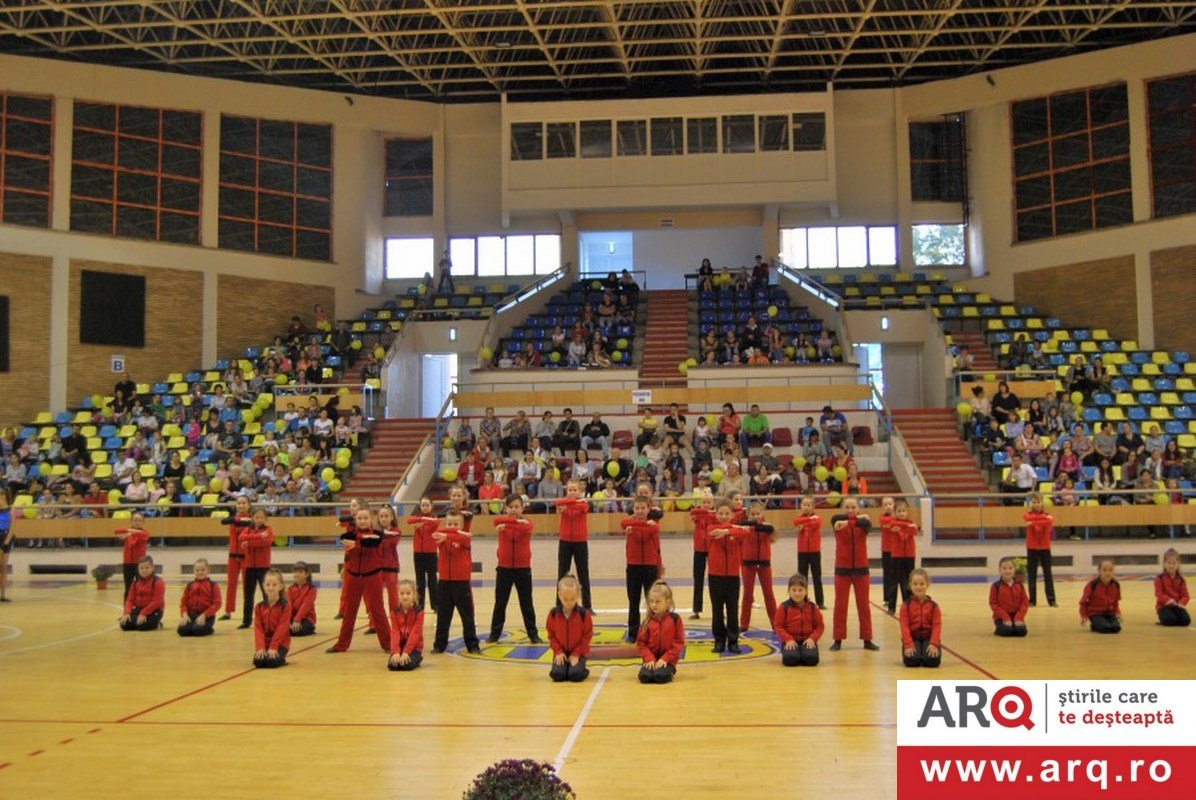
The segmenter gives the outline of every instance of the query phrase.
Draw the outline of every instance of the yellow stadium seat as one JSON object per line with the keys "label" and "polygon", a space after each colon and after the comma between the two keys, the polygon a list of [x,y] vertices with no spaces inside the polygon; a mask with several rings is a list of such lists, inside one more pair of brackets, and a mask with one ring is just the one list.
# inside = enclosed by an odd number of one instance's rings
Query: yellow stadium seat
{"label": "yellow stadium seat", "polygon": [[936,307],[931,309],[932,315],[937,319],[941,319],[942,314],[940,309]]}
{"label": "yellow stadium seat", "polygon": [[254,448],[259,448],[265,445],[265,436],[259,433],[253,437],[250,446]]}
{"label": "yellow stadium seat", "polygon": [[210,370],[205,372],[203,376],[203,380],[205,383],[209,383],[220,380],[221,376],[219,372],[214,370]]}
{"label": "yellow stadium seat", "polygon": [[860,283],[877,283],[877,277],[875,273],[867,272],[860,277]]}
{"label": "yellow stadium seat", "polygon": [[911,295],[908,295],[901,298],[902,305],[908,307],[916,307],[920,305],[920,301],[919,298]]}
{"label": "yellow stadium seat", "polygon": [[173,383],[180,382],[184,380],[183,374],[178,372],[169,373],[165,381],[167,383]]}
{"label": "yellow stadium seat", "polygon": [[1151,356],[1153,364],[1164,365],[1169,364],[1171,360],[1169,352],[1161,351],[1153,351]]}
{"label": "yellow stadium seat", "polygon": [[1116,352],[1106,353],[1103,356],[1103,360],[1106,365],[1115,365],[1119,366],[1129,363],[1129,358],[1126,353]]}
{"label": "yellow stadium seat", "polygon": [[1174,392],[1163,392],[1160,396],[1160,401],[1163,405],[1170,406],[1181,405],[1181,401],[1178,394]]}
{"label": "yellow stadium seat", "polygon": [[1098,346],[1095,342],[1089,341],[1082,341],[1080,344],[1080,350],[1084,353],[1095,353],[1099,352]]}
{"label": "yellow stadium seat", "polygon": [[937,282],[942,282],[945,278],[944,274],[940,272],[932,272],[930,275],[930,280]]}
{"label": "yellow stadium seat", "polygon": [[1188,429],[1190,433],[1196,434],[1196,420],[1191,420],[1188,424]]}
{"label": "yellow stadium seat", "polygon": [[1004,330],[1005,328],[1004,321],[999,319],[992,319],[987,322],[987,329],[991,331],[996,330]]}
{"label": "yellow stadium seat", "polygon": [[1112,468],[1114,480],[1119,481],[1121,480],[1121,475],[1122,471],[1120,465],[1114,465]]}
{"label": "yellow stadium seat", "polygon": [[439,297],[434,300],[433,305],[434,308],[447,308],[449,304],[448,298],[443,297]]}
{"label": "yellow stadium seat", "polygon": [[151,386],[147,383],[140,383],[136,385],[136,392],[143,395],[145,394],[149,394]]}
{"label": "yellow stadium seat", "polygon": [[1186,434],[1182,434],[1177,437],[1177,443],[1179,447],[1189,450],[1196,447],[1196,435],[1190,433]]}
{"label": "yellow stadium seat", "polygon": [[40,412],[34,420],[34,425],[45,425],[50,424],[53,420],[53,415],[47,411]]}
{"label": "yellow stadium seat", "polygon": [[848,286],[844,291],[844,296],[849,297],[857,297],[861,295],[860,291],[857,287],[853,286]]}
{"label": "yellow stadium seat", "polygon": [[1039,330],[1044,327],[1042,318],[1033,317],[1026,320],[1026,328],[1032,330]]}
{"label": "yellow stadium seat", "polygon": [[965,306],[962,310],[962,316],[969,318],[974,318],[979,316],[979,310],[974,306]]}
{"label": "yellow stadium seat", "polygon": [[1175,385],[1177,390],[1187,392],[1196,391],[1192,379],[1185,377],[1181,377],[1176,380]]}
{"label": "yellow stadium seat", "polygon": [[999,348],[999,355],[1007,355],[1010,351],[1011,345],[1009,344],[1001,344]]}
{"label": "yellow stadium seat", "polygon": [[899,282],[909,282],[912,277],[908,272],[899,271],[894,274],[894,281]]}
{"label": "yellow stadium seat", "polygon": [[952,295],[938,295],[936,299],[939,304],[948,305],[954,305],[954,299]]}
{"label": "yellow stadium seat", "polygon": [[1003,305],[999,307],[999,314],[1004,317],[1016,316],[1017,312],[1015,307],[1011,305]]}
{"label": "yellow stadium seat", "polygon": [[132,511],[129,509],[119,509],[114,511],[112,515],[112,519],[130,519],[132,515]]}
{"label": "yellow stadium seat", "polygon": [[170,450],[178,450],[186,446],[186,441],[185,436],[175,436],[168,438],[167,447]]}
{"label": "yellow stadium seat", "polygon": [[918,284],[915,288],[914,294],[918,296],[923,296],[931,294],[931,287],[927,285],[923,284]]}
{"label": "yellow stadium seat", "polygon": [[[486,288],[486,293],[504,295],[506,292],[506,284],[495,283],[493,284],[489,284]],[[842,284],[842,277],[838,275],[831,275],[827,282],[835,285]]]}
{"label": "yellow stadium seat", "polygon": [[483,297],[476,295],[469,297],[467,304],[468,307],[478,307],[482,306],[483,302]]}
{"label": "yellow stadium seat", "polygon": [[414,308],[416,304],[414,299],[409,298],[405,298],[399,301],[399,309],[410,309]]}
{"label": "yellow stadium seat", "polygon": [[1108,421],[1118,422],[1126,419],[1125,415],[1121,407],[1113,406],[1105,408],[1105,419]]}
{"label": "yellow stadium seat", "polygon": [[1162,371],[1159,365],[1155,363],[1146,363],[1141,366],[1141,372],[1143,375],[1156,376],[1162,375]]}
{"label": "yellow stadium seat", "polygon": [[1059,393],[1065,391],[1062,381],[1057,379],[1053,381],[1053,392]]}
{"label": "yellow stadium seat", "polygon": [[1139,349],[1137,342],[1133,340],[1123,340],[1120,345],[1122,352],[1133,352]]}
{"label": "yellow stadium seat", "polygon": [[174,382],[170,389],[170,394],[175,395],[179,395],[186,394],[188,390],[188,385],[184,382]]}
{"label": "yellow stadium seat", "polygon": [[1152,385],[1150,381],[1144,378],[1137,378],[1132,381],[1131,388],[1136,392],[1148,392],[1152,391]]}
{"label": "yellow stadium seat", "polygon": [[376,391],[380,390],[381,382],[379,378],[370,378],[366,380],[366,385],[371,389]]}
{"label": "yellow stadium seat", "polygon": [[143,478],[150,478],[156,476],[156,469],[153,464],[146,463],[139,466],[139,472]]}
{"label": "yellow stadium seat", "polygon": [[83,425],[80,430],[80,434],[85,437],[93,437],[97,435],[97,431],[96,426],[92,425]]}
{"label": "yellow stadium seat", "polygon": [[878,308],[882,307],[882,303],[879,297],[869,297],[865,299],[865,306],[871,308]]}
{"label": "yellow stadium seat", "polygon": [[69,467],[65,464],[56,464],[51,467],[51,476],[66,476],[69,472]]}
{"label": "yellow stadium seat", "polygon": [[38,438],[42,440],[46,440],[57,434],[57,429],[52,426],[46,426],[39,429]]}
{"label": "yellow stadium seat", "polygon": [[1116,365],[1109,364],[1105,366],[1110,377],[1117,377],[1120,373],[1120,371]]}
{"label": "yellow stadium seat", "polygon": [[367,330],[367,326],[365,322],[358,321],[352,324],[350,330],[353,332],[364,332]]}
{"label": "yellow stadium seat", "polygon": [[191,455],[191,451],[186,448],[179,450],[180,459],[185,462]]}
{"label": "yellow stadium seat", "polygon": [[1184,368],[1183,370],[1185,375],[1196,375],[1196,361],[1189,361],[1184,364]]}
{"label": "yellow stadium seat", "polygon": [[117,435],[123,438],[127,439],[133,436],[137,430],[136,426],[130,424],[126,424],[119,429]]}
{"label": "yellow stadium seat", "polygon": [[246,359],[238,359],[237,364],[238,368],[243,371],[245,370],[252,369],[253,365],[252,362]]}
{"label": "yellow stadium seat", "polygon": [[192,405],[192,397],[189,395],[182,395],[181,400],[184,406],[188,407]]}
{"label": "yellow stadium seat", "polygon": [[1110,338],[1107,330],[1101,329],[1092,330],[1091,339],[1098,341],[1106,341]]}
{"label": "yellow stadium seat", "polygon": [[991,296],[985,293],[978,293],[976,296],[976,302],[979,304],[991,304],[992,300]]}
{"label": "yellow stadium seat", "polygon": [[108,455],[106,451],[100,450],[94,450],[90,452],[91,461],[93,465],[107,464],[108,460]]}
{"label": "yellow stadium seat", "polygon": [[1056,329],[1052,334],[1052,339],[1059,341],[1066,341],[1070,340],[1070,334],[1067,330]]}
{"label": "yellow stadium seat", "polygon": [[402,325],[402,321],[392,321],[388,324],[391,330],[397,332],[401,330]]}
{"label": "yellow stadium seat", "polygon": [[1169,409],[1163,406],[1156,406],[1151,408],[1150,413],[1150,419],[1155,420],[1165,421],[1171,419],[1171,414]]}
{"label": "yellow stadium seat", "polygon": [[96,464],[94,476],[96,480],[104,480],[112,477],[112,465],[107,462]]}
{"label": "yellow stadium seat", "polygon": [[75,424],[83,424],[91,421],[91,413],[88,411],[78,411],[71,421]]}
{"label": "yellow stadium seat", "polygon": [[1045,342],[1042,346],[1042,351],[1047,354],[1056,354],[1059,350],[1058,343],[1053,340]]}
{"label": "yellow stadium seat", "polygon": [[86,447],[90,451],[102,450],[103,444],[102,439],[92,436],[94,437],[88,437]]}
{"label": "yellow stadium seat", "polygon": [[896,288],[887,285],[880,288],[880,296],[896,296]]}
{"label": "yellow stadium seat", "polygon": [[241,432],[245,435],[253,435],[261,432],[261,425],[260,421],[253,421],[246,424]]}
{"label": "yellow stadium seat", "polygon": [[166,437],[171,437],[181,435],[181,429],[176,423],[165,423],[160,430],[161,434]]}
{"label": "yellow stadium seat", "polygon": [[212,506],[219,503],[219,494],[209,492],[201,494],[200,503],[206,506]]}
{"label": "yellow stadium seat", "polygon": [[383,321],[391,319],[392,313],[390,309],[381,309],[376,314],[376,318]]}
{"label": "yellow stadium seat", "polygon": [[1116,394],[1115,399],[1116,404],[1122,406],[1136,406],[1136,400],[1134,395],[1128,392],[1124,392]]}

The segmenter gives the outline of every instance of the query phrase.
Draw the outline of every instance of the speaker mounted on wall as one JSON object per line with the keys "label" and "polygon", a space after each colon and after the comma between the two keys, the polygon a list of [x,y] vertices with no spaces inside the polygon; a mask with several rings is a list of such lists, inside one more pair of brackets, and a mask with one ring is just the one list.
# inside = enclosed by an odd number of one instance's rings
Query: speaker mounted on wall
{"label": "speaker mounted on wall", "polygon": [[79,331],[80,343],[134,347],[145,347],[145,309],[146,279],[142,276],[83,270],[81,274]]}

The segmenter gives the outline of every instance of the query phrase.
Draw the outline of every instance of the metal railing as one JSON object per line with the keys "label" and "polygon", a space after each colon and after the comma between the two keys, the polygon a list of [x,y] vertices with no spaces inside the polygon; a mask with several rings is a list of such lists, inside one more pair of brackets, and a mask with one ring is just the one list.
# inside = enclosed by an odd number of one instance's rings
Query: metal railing
{"label": "metal railing", "polygon": [[375,419],[377,410],[384,405],[384,393],[380,388],[376,389],[364,382],[360,383],[325,383],[302,386],[293,385],[275,386],[272,393],[276,402],[269,407],[270,414],[275,414],[276,404],[280,397],[286,397],[305,398],[312,395],[323,395],[327,394],[338,395],[340,389],[344,388],[352,392],[360,392],[362,397],[362,413],[368,419]]}
{"label": "metal railing", "polygon": [[454,383],[447,394],[435,418],[434,439],[434,469],[438,475],[441,468],[442,446],[445,438],[449,433],[449,423],[452,417],[455,416],[454,401],[459,387]]}
{"label": "metal railing", "polygon": [[[434,440],[434,434],[427,434],[417,447],[414,455],[396,482],[389,495],[391,505],[396,505],[395,499],[400,491],[408,485],[412,478],[412,474],[417,467],[422,464],[424,451]],[[439,459],[440,449],[438,445],[434,449],[436,464],[435,469],[439,470]]]}
{"label": "metal railing", "polygon": [[570,262],[566,262],[560,268],[513,292],[501,299],[494,309],[494,316],[500,315],[513,308],[552,285],[565,278],[572,266]]}
{"label": "metal railing", "polygon": [[806,277],[796,270],[776,260],[777,275],[785,277],[813,296],[835,309],[842,311],[844,303],[843,298],[827,287]]}
{"label": "metal railing", "polygon": [[[647,281],[648,273],[646,269],[633,269],[625,270],[636,278],[636,282],[641,290],[645,290],[649,289]],[[578,280],[600,280],[604,281],[608,278],[612,271],[608,270],[606,271],[592,271],[581,273],[579,271]],[[617,276],[621,275],[622,270],[614,271]]]}

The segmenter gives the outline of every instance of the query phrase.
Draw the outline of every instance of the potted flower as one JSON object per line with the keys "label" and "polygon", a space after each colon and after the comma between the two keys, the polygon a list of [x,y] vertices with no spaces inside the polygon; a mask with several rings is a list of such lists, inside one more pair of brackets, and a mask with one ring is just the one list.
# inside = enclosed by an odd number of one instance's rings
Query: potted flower
{"label": "potted flower", "polygon": [[95,579],[98,590],[107,590],[108,579],[116,572],[110,565],[99,565],[91,570],[91,576]]}
{"label": "potted flower", "polygon": [[477,776],[472,784],[463,794],[463,800],[549,800],[576,800],[576,796],[571,787],[557,776],[552,765],[528,759],[507,759],[494,764]]}
{"label": "potted flower", "polygon": [[1025,584],[1027,577],[1027,557],[1015,557],[1013,560],[1014,564],[1015,574],[1014,579],[1016,583]]}

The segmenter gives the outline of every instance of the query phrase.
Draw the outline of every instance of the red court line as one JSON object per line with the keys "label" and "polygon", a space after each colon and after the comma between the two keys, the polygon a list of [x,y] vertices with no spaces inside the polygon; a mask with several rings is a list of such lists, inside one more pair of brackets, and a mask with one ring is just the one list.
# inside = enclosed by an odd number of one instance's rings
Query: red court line
{"label": "red court line", "polygon": [[3,762],[1,763],[0,764],[0,769],[3,769],[9,766],[11,766],[12,762]]}
{"label": "red court line", "polygon": [[[961,661],[992,680],[1000,680],[997,676],[973,661],[964,656],[957,651],[942,644],[941,649],[945,652],[949,653]],[[883,605],[870,600],[870,605],[881,611],[882,615],[891,619],[899,625],[900,622],[897,616],[888,614]]]}
{"label": "red court line", "polygon": [[72,738],[68,738],[63,740],[59,742],[60,745],[64,745],[74,741],[74,740],[73,736]]}
{"label": "red court line", "polygon": [[36,756],[45,752],[44,749],[39,749],[26,754],[31,757]]}
{"label": "red court line", "polygon": [[[295,722],[271,721],[230,721],[224,720],[202,721],[140,720],[125,723],[129,725],[191,727],[264,727],[297,728],[385,728],[466,729],[569,729],[573,723],[500,723],[360,722],[356,723],[307,721]],[[780,729],[891,729],[896,727],[895,723],[780,722],[776,723],[625,723],[586,724],[587,729],[734,729],[770,728]],[[0,719],[0,723],[49,724],[86,723],[85,721],[63,720],[12,720]]]}

